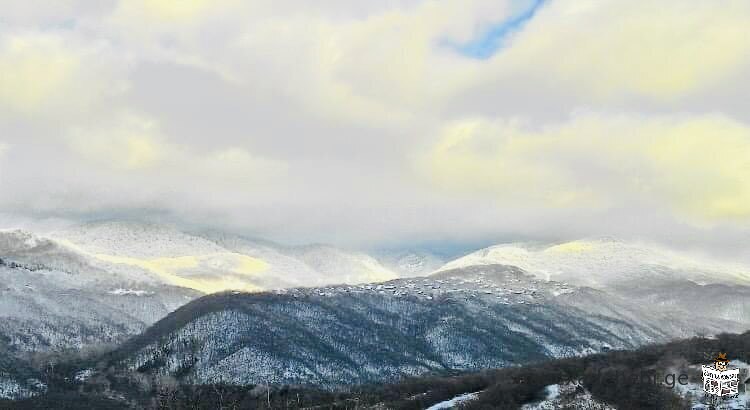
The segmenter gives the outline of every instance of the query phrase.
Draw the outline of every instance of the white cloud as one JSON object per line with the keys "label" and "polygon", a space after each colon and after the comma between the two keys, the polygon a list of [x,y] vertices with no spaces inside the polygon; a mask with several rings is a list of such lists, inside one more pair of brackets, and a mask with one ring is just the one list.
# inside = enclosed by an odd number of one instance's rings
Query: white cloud
{"label": "white cloud", "polygon": [[547,1],[531,20],[508,34],[497,53],[484,61],[464,56],[451,45],[472,41],[527,6],[516,2],[477,0],[359,2],[336,0],[322,2],[114,0],[110,2],[55,2],[54,6],[15,2],[3,5],[5,26],[0,29],[0,131],[14,153],[3,157],[1,188],[15,193],[0,200],[0,210],[74,216],[155,210],[181,218],[299,240],[378,241],[442,237],[470,239],[495,235],[557,236],[626,231],[650,236],[673,230],[701,236],[704,222],[741,231],[737,236],[750,235],[746,162],[749,116],[743,109],[750,43],[745,33],[750,16],[747,2],[696,2]]}
{"label": "white cloud", "polygon": [[34,116],[38,115],[60,117],[88,111],[98,98],[124,91],[125,81],[117,76],[122,67],[116,65],[106,47],[96,44],[82,45],[74,37],[57,34],[31,31],[33,32],[6,32],[0,39],[0,106],[5,107],[1,116],[16,115]]}
{"label": "white cloud", "polygon": [[423,160],[422,164],[425,174],[435,182],[450,190],[475,192],[504,202],[537,203],[542,207],[572,207],[582,209],[612,208],[624,201],[647,200],[673,208],[675,212],[697,217],[697,221],[731,218],[750,219],[750,127],[722,116],[712,115],[692,117],[607,116],[589,114],[578,116],[567,122],[532,131],[518,123],[495,122],[478,119],[462,121],[447,127],[440,140]]}
{"label": "white cloud", "polygon": [[667,101],[687,96],[715,85],[726,77],[746,71],[750,60],[750,39],[747,35],[747,26],[750,21],[750,3],[730,0],[719,7],[710,2],[687,3],[678,1],[646,2],[598,1],[586,0],[577,2],[549,2],[529,24],[527,28],[514,37],[509,49],[497,55],[490,70],[505,76],[511,72],[525,72],[546,86],[562,83],[578,92],[590,94],[597,101],[641,96]]}
{"label": "white cloud", "polygon": [[273,181],[283,176],[286,171],[286,165],[281,161],[254,156],[242,147],[216,147],[206,151],[199,151],[189,145],[182,144],[164,134],[156,120],[131,113],[123,113],[116,116],[113,121],[94,126],[75,128],[66,140],[69,148],[78,160],[85,161],[94,167],[122,174],[138,174],[152,178],[152,185],[160,180],[178,190],[190,191],[198,182],[210,184],[215,188],[219,187],[242,188],[236,184],[246,185],[261,181]]}

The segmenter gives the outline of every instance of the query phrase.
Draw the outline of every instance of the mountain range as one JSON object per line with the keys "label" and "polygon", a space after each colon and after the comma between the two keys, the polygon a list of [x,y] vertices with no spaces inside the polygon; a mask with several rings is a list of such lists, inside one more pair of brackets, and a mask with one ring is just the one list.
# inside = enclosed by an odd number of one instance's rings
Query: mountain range
{"label": "mountain range", "polygon": [[19,351],[60,350],[104,343],[117,343],[140,332],[175,309],[203,295],[228,289],[257,291],[295,286],[312,286],[336,283],[356,283],[392,279],[398,275],[363,253],[345,251],[329,246],[317,245],[289,247],[237,237],[212,233],[201,235],[185,233],[166,226],[113,222],[82,225],[41,235],[22,230],[0,230],[0,318],[0,333],[11,339],[10,347]]}
{"label": "mountain range", "polygon": [[[508,366],[558,357],[578,356],[611,349],[623,349],[690,336],[745,331],[750,325],[750,270],[744,266],[698,257],[650,244],[607,239],[593,239],[554,244],[500,244],[446,262],[429,252],[404,250],[373,255],[324,245],[287,246],[215,231],[188,231],[169,226],[123,222],[86,223],[49,232],[31,232],[17,229],[0,231],[0,377],[0,393],[17,398],[45,391],[40,375],[27,364],[33,354],[108,349],[107,355],[92,354],[113,368],[151,378],[171,377],[184,384],[229,383],[234,385],[277,384],[306,385],[334,389],[338,386],[397,380],[407,376]],[[101,371],[92,367],[77,369],[87,375]]]}
{"label": "mountain range", "polygon": [[204,297],[179,309],[115,351],[113,364],[154,376],[171,376],[191,384],[225,383],[251,385],[266,383],[333,387],[340,385],[388,381],[432,372],[494,368],[558,357],[577,356],[613,348],[622,349],[694,335],[700,331],[711,333],[744,329],[742,324],[706,317],[690,317],[673,310],[642,306],[595,289],[539,280],[514,267],[502,265],[483,265],[445,271],[428,277],[400,279],[374,284],[288,289],[270,293],[250,293],[230,292]]}

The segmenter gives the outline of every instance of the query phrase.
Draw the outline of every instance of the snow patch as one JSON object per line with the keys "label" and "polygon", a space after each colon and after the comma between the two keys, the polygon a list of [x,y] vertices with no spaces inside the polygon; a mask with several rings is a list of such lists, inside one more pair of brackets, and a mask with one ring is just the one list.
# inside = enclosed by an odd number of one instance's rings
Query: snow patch
{"label": "snow patch", "polygon": [[478,391],[473,393],[468,393],[457,396],[449,400],[438,403],[428,408],[427,410],[431,410],[450,409],[464,402],[474,400],[478,397]]}
{"label": "snow patch", "polygon": [[154,294],[154,292],[144,291],[146,290],[142,290],[124,289],[120,288],[107,292],[107,293],[112,295],[121,296],[129,295],[138,296],[149,296]]}

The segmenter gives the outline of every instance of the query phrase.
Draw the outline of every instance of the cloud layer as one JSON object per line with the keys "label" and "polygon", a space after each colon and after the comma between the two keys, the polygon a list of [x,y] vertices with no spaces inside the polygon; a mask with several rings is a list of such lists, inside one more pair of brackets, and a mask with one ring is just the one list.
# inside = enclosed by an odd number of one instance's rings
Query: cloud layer
{"label": "cloud layer", "polygon": [[85,218],[129,215],[224,228],[291,242],[322,241],[367,245],[421,241],[477,241],[514,238],[564,239],[607,234],[693,244],[742,253],[750,232],[750,117],[744,106],[750,65],[750,5],[745,1],[699,2],[412,0],[361,2],[331,0],[318,2],[205,0],[113,0],[101,2],[70,1],[41,5],[3,2],[0,37],[0,212],[34,218]]}

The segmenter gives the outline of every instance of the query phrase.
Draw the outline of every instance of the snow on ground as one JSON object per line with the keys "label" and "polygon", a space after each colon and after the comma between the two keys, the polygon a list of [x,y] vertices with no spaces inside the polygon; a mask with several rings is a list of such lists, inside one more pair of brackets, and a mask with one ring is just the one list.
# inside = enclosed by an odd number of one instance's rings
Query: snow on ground
{"label": "snow on ground", "polygon": [[125,289],[120,288],[107,292],[110,294],[120,296],[131,295],[138,296],[142,296],[153,295],[154,293],[155,292],[144,291],[146,290],[141,290]]}
{"label": "snow on ground", "polygon": [[12,399],[12,400],[28,398],[46,390],[46,385],[35,379],[31,379],[27,381],[27,385],[23,385],[15,380],[4,376],[0,374],[0,399]]}
{"label": "snow on ground", "polygon": [[89,368],[90,369],[85,369],[77,372],[74,376],[74,380],[77,382],[82,383],[86,381],[91,378],[91,377],[94,373],[94,370]]}
{"label": "snow on ground", "polygon": [[691,383],[687,385],[677,387],[677,392],[681,397],[688,398],[691,402],[691,409],[709,409],[724,410],[745,409],[750,408],[748,405],[748,397],[746,393],[741,393],[737,398],[725,399],[711,407],[709,400],[704,393],[702,384],[698,383]]}
{"label": "snow on ground", "polygon": [[[686,385],[675,384],[677,394],[691,401],[691,409],[708,409],[712,408],[709,400],[706,396],[704,392],[702,383],[690,383]],[[715,404],[713,408],[717,410],[750,409],[750,394],[747,392],[741,392],[738,397],[724,400]],[[737,360],[731,360],[731,367],[743,369],[750,369],[750,364]],[[696,371],[700,371],[700,365],[690,366]]]}
{"label": "snow on ground", "polygon": [[475,392],[473,393],[468,393],[457,396],[449,400],[438,403],[428,408],[427,410],[451,409],[460,404],[467,401],[473,400],[477,398],[479,393]]}
{"label": "snow on ground", "polygon": [[581,385],[577,383],[567,383],[565,384],[559,384],[549,385],[545,387],[546,398],[538,402],[526,404],[522,406],[522,410],[550,410],[562,408],[571,409],[585,409],[608,410],[613,410],[615,408],[595,400],[587,390]]}

